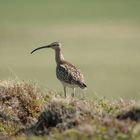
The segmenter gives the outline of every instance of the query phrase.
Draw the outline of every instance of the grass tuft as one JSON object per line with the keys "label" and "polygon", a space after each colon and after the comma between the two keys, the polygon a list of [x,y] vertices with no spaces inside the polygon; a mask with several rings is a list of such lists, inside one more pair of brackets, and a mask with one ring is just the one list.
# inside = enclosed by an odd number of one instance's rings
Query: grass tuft
{"label": "grass tuft", "polygon": [[12,81],[1,81],[0,84],[0,132],[5,134],[6,135],[13,135],[17,130],[21,128],[28,127],[35,122],[38,114],[42,105],[43,101],[43,97],[38,87],[33,84],[31,84],[21,81],[22,82]]}

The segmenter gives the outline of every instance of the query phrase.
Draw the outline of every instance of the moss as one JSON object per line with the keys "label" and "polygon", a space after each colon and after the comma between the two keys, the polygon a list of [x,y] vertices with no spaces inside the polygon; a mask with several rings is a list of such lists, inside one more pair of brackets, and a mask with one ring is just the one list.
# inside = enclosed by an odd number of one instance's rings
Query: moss
{"label": "moss", "polygon": [[4,135],[4,136],[8,136],[6,135],[10,136],[12,135],[16,132],[16,130],[17,132],[20,127],[17,123],[16,125],[12,122],[8,121],[4,122],[0,122],[0,133]]}

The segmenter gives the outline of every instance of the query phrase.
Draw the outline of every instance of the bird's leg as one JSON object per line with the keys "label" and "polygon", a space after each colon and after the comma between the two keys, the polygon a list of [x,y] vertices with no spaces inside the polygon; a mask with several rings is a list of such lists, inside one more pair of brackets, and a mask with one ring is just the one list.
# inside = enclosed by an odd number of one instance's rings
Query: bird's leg
{"label": "bird's leg", "polygon": [[66,99],[66,86],[64,86],[64,96]]}
{"label": "bird's leg", "polygon": [[80,99],[85,99],[86,95],[85,97],[85,90],[83,90],[82,98]]}
{"label": "bird's leg", "polygon": [[75,88],[73,88],[72,98],[73,97],[75,96]]}

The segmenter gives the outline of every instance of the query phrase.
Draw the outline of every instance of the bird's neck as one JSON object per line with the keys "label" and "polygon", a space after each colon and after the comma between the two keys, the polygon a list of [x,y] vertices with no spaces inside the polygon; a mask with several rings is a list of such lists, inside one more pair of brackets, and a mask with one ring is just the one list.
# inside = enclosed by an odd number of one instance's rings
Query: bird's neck
{"label": "bird's neck", "polygon": [[64,59],[64,58],[60,49],[56,49],[55,52],[55,59],[57,64],[60,64]]}

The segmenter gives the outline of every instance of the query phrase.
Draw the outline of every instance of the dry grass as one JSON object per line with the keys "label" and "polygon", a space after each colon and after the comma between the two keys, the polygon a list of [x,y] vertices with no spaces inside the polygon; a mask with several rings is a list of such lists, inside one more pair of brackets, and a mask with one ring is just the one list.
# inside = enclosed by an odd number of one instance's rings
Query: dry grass
{"label": "dry grass", "polygon": [[[139,131],[140,133],[140,124],[139,122],[140,118],[139,103],[135,101],[124,101],[123,99],[117,100],[98,99],[92,100],[72,98],[70,97],[66,99],[57,94],[53,92],[44,93],[34,84],[29,83],[25,82],[5,81],[1,81],[0,84],[0,135],[2,138],[6,137],[14,136],[14,139],[25,139],[30,137],[32,140],[37,139],[43,139],[43,137],[50,139],[91,139],[95,138],[98,140],[107,139],[136,139],[140,138]],[[32,137],[29,136],[32,135]]]}
{"label": "dry grass", "polygon": [[40,93],[42,93],[40,91],[35,85],[29,84],[25,82],[5,81],[1,81],[0,84],[0,132],[4,134],[5,135],[12,135],[19,129],[26,127],[28,127],[36,121],[36,118],[39,111],[40,113],[40,108],[42,104],[43,100],[43,98]]}

